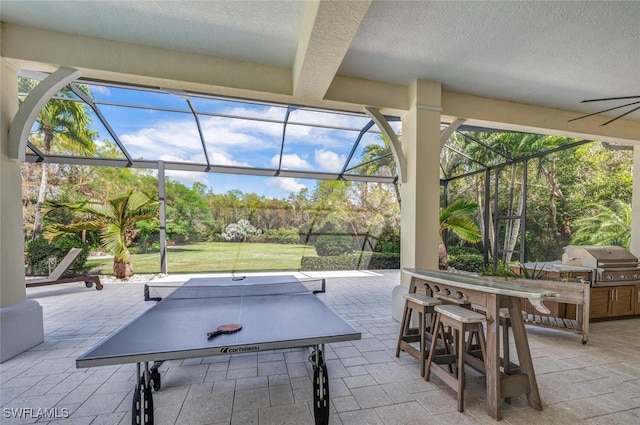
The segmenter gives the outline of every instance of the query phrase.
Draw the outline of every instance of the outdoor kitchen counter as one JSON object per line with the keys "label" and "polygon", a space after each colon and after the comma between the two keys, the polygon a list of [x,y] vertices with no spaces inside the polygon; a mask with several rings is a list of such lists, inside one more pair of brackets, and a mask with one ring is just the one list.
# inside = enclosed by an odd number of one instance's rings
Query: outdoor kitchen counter
{"label": "outdoor kitchen counter", "polygon": [[[503,280],[442,271],[406,268],[402,272],[412,277],[408,292],[425,291],[430,295],[457,303],[465,301],[485,309],[487,318],[486,353],[485,365],[486,371],[487,413],[496,420],[501,420],[501,399],[525,393],[530,407],[542,411],[542,407],[529,346],[522,316],[520,299],[525,298],[530,300],[534,306],[542,312],[549,313],[542,301],[557,299],[557,294],[547,289],[524,285],[520,283]],[[499,308],[509,308],[513,335],[520,365],[520,374],[502,375],[500,368],[501,338],[499,338]]]}

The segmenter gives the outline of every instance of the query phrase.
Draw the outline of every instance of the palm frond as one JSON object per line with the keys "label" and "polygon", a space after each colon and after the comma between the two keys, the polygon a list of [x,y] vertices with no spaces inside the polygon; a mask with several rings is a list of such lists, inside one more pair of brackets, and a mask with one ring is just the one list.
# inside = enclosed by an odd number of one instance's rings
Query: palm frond
{"label": "palm frond", "polygon": [[481,239],[478,228],[474,221],[470,217],[464,216],[451,216],[445,223],[441,224],[442,230],[447,230],[452,232],[462,240],[474,243],[480,241]]}
{"label": "palm frond", "polygon": [[114,258],[119,261],[125,261],[128,251],[123,229],[117,223],[109,223],[101,229],[101,243],[108,251],[114,254]]}
{"label": "palm frond", "polygon": [[53,211],[61,209],[66,209],[70,211],[77,211],[83,207],[87,203],[70,203],[54,200],[46,200],[43,205],[43,215],[46,215]]}
{"label": "palm frond", "polygon": [[477,210],[477,203],[462,199],[452,202],[447,208],[440,210],[440,224],[441,230],[447,230],[452,232],[458,236],[462,240],[475,243],[481,240],[478,227],[471,217]]}
{"label": "palm frond", "polygon": [[599,204],[589,204],[586,209],[594,212],[574,222],[575,230],[572,239],[572,243],[579,244],[602,245],[617,245],[629,248],[631,233],[631,205],[621,200],[615,200],[612,207]]}
{"label": "palm frond", "polygon": [[50,242],[54,242],[60,237],[70,233],[78,233],[85,230],[99,230],[103,227],[102,223],[93,221],[85,221],[69,224],[54,224],[46,227],[43,233],[44,238]]}

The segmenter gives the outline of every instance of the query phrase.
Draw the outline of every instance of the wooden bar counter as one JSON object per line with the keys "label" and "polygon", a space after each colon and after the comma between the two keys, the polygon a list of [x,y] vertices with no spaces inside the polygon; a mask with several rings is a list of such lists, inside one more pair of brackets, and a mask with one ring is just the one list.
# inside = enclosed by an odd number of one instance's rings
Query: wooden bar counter
{"label": "wooden bar counter", "polygon": [[[527,337],[521,313],[521,299],[528,299],[534,307],[544,314],[549,312],[542,302],[546,300],[554,301],[557,297],[556,293],[547,289],[523,285],[515,281],[510,281],[435,270],[405,268],[401,271],[411,277],[409,292],[424,291],[431,295],[457,302],[466,301],[487,311],[486,348],[487,352],[485,361],[486,373],[487,413],[496,420],[501,420],[501,399],[525,393],[529,406],[537,410],[542,410],[542,406]],[[499,308],[509,308],[511,324],[520,365],[520,373],[509,375],[501,374],[500,365]]]}

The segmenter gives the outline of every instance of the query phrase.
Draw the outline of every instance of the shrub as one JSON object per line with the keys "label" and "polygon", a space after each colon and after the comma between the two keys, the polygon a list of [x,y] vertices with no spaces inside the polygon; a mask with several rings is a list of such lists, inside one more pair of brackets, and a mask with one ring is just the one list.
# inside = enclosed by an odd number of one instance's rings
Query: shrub
{"label": "shrub", "polygon": [[354,254],[338,256],[312,257],[302,257],[301,270],[306,271],[352,270],[383,269],[396,269],[400,268],[400,253],[388,253],[366,252],[361,254]]}
{"label": "shrub", "polygon": [[262,236],[262,241],[269,243],[286,244],[300,244],[300,236],[297,228],[280,228],[276,229],[270,229],[265,231]]}
{"label": "shrub", "polygon": [[492,261],[486,267],[481,274],[489,276],[508,277],[520,277],[518,274],[513,272],[509,266],[500,260],[498,262],[498,267],[494,269]]}
{"label": "shrub", "polygon": [[236,223],[232,223],[228,225],[224,231],[221,236],[227,241],[231,241],[235,242],[240,241],[245,241],[249,237],[253,235],[259,235],[261,232],[261,230],[256,228],[246,219],[241,219]]}
{"label": "shrub", "polygon": [[483,255],[477,254],[471,254],[464,253],[457,255],[450,255],[448,258],[448,265],[453,268],[460,270],[479,273],[483,271],[485,268]]}
{"label": "shrub", "polygon": [[477,248],[468,246],[449,246],[448,248],[447,246],[447,251],[448,255],[453,256],[455,256],[465,254],[482,254]]}
{"label": "shrub", "polygon": [[353,250],[353,238],[349,235],[320,235],[315,242],[315,246],[318,256],[339,256],[351,253]]}
{"label": "shrub", "polygon": [[391,253],[400,253],[400,247],[401,243],[400,234],[400,229],[396,227],[386,226],[378,238],[377,243],[375,249],[376,252]]}
{"label": "shrub", "polygon": [[[61,261],[72,248],[82,248],[83,251],[69,269],[62,277],[68,277],[85,273],[87,272],[86,262],[88,254],[88,248],[79,237],[73,234],[68,234],[61,237],[53,244],[51,244],[41,236],[34,240],[28,241],[26,245],[28,270],[31,275],[44,276],[49,275],[49,258],[56,257],[56,265]],[[55,268],[55,264],[51,269]]]}
{"label": "shrub", "polygon": [[358,256],[352,255],[348,255],[346,256],[336,256],[314,257],[303,257],[301,263],[301,270],[306,271],[317,271],[340,270],[357,270]]}
{"label": "shrub", "polygon": [[367,269],[375,270],[390,269],[400,269],[400,253],[390,252],[391,253],[386,253],[372,253],[370,259]]}

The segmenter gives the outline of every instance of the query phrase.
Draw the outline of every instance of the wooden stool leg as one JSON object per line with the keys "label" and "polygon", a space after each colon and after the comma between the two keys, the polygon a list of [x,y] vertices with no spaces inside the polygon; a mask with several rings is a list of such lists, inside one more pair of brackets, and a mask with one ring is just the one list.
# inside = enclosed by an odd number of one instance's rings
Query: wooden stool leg
{"label": "wooden stool leg", "polygon": [[[464,412],[465,390],[468,384],[479,384],[481,378],[472,375],[467,383],[466,373],[467,360],[471,369],[486,370],[486,363],[487,351],[483,323],[486,319],[483,315],[458,306],[451,305],[435,306],[436,316],[436,333],[431,343],[431,347],[428,358],[425,380],[429,380],[431,372],[435,374],[447,385],[456,392],[458,412]],[[475,339],[477,344],[474,349],[479,345],[481,353],[477,354],[473,352],[467,353],[468,345]],[[445,347],[444,356],[441,349],[436,358],[436,345],[441,337]],[[482,356],[483,361],[479,362],[478,356]],[[445,334],[445,327],[449,329],[449,333]],[[431,367],[435,361],[436,365],[432,371]],[[449,366],[449,371],[445,369],[445,364]]]}
{"label": "wooden stool leg", "polygon": [[439,332],[444,340],[444,332],[442,324],[440,322],[440,313],[436,313],[434,325],[434,333],[433,333],[426,365],[424,377],[425,381],[429,381],[431,367],[436,350],[438,336]]}
{"label": "wooden stool leg", "polygon": [[436,313],[432,311],[427,314],[429,314],[429,318],[428,325],[429,333],[434,334],[435,334],[435,323]]}
{"label": "wooden stool leg", "polygon": [[481,349],[482,356],[483,362],[485,361],[486,357],[486,341],[484,333],[483,325],[482,324],[478,324],[478,330],[479,342]]}
{"label": "wooden stool leg", "polygon": [[463,325],[461,329],[455,329],[455,334],[457,337],[457,345],[456,349],[457,353],[457,373],[458,411],[463,413],[464,409],[464,400],[465,378],[465,341],[465,326]]}
{"label": "wooden stool leg", "polygon": [[400,328],[396,352],[396,357],[399,357],[401,349],[401,342],[403,338],[408,332],[408,325],[410,318],[408,302],[406,300],[404,310],[402,320],[400,324]]}
{"label": "wooden stool leg", "polygon": [[424,377],[425,371],[425,363],[426,357],[425,353],[426,345],[426,309],[423,309],[419,314],[420,343],[420,350],[421,356],[420,360],[421,366],[421,377]]}
{"label": "wooden stool leg", "polygon": [[[445,326],[442,322],[442,317],[439,325],[445,352],[446,355],[452,353],[455,347],[451,345],[456,342],[455,341],[452,328],[447,324],[448,331],[445,331]],[[455,364],[448,363],[448,367],[449,373],[454,373]],[[448,341],[449,336],[451,339],[451,341]]]}

